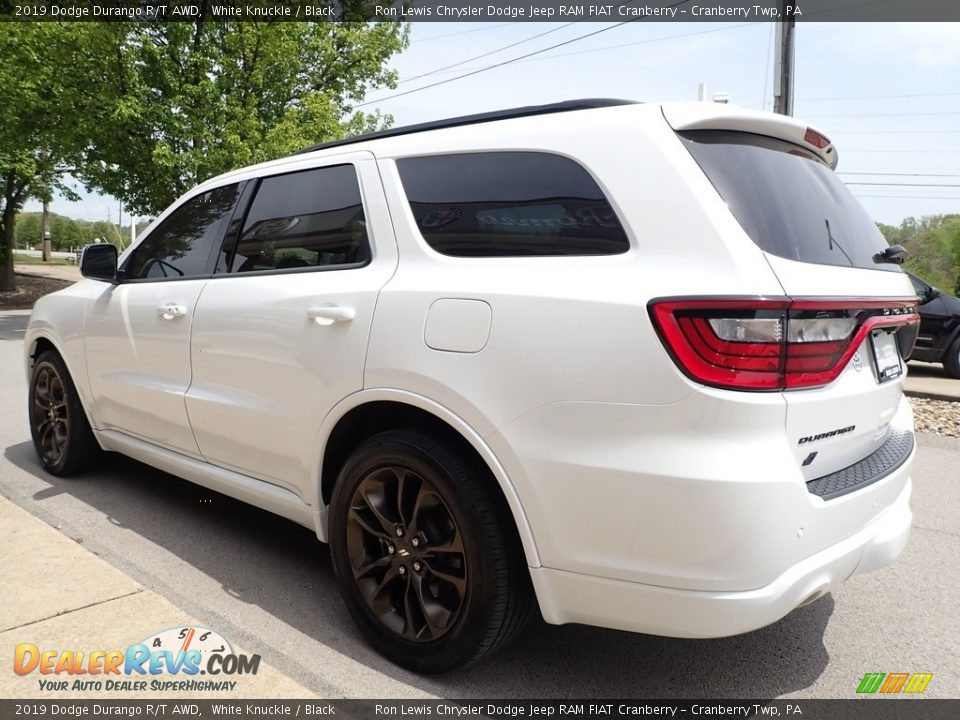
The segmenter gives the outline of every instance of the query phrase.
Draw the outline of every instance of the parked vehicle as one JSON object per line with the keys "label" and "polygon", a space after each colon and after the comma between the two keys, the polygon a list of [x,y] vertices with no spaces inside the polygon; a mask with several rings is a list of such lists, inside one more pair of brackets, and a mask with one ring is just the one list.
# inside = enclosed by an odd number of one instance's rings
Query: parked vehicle
{"label": "parked vehicle", "polygon": [[919,312],[921,323],[915,346],[909,359],[928,362],[941,363],[951,376],[960,379],[960,299],[944,293],[911,273],[907,273],[920,300]]}
{"label": "parked vehicle", "polygon": [[102,449],[121,453],[314,528],[330,549],[343,599],[366,638],[389,659],[420,672],[441,672],[481,658],[512,638],[536,605],[548,623],[580,623],[669,636],[714,638],[759,629],[829,592],[852,575],[890,564],[906,545],[911,525],[912,414],[902,394],[903,362],[917,334],[916,296],[895,252],[833,172],[838,154],[827,138],[793,118],[707,103],[644,105],[613,101],[579,101],[462,118],[339,141],[209,180],[173,204],[119,260],[110,245],[89,246],[82,259],[83,281],[37,302],[26,337],[31,429],[40,461],[51,474],[68,475],[88,468]]}

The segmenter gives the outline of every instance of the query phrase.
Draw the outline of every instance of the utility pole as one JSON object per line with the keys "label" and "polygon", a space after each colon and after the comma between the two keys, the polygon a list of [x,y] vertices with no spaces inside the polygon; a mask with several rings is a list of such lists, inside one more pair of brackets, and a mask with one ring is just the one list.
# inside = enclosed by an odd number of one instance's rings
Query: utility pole
{"label": "utility pole", "polygon": [[778,39],[776,44],[774,98],[774,112],[786,115],[793,115],[794,98],[794,43],[795,21],[792,15],[787,18],[787,0],[781,0]]}
{"label": "utility pole", "polygon": [[42,202],[42,218],[41,222],[42,232],[42,262],[49,262],[51,259],[51,237],[49,211],[49,202],[45,197]]}

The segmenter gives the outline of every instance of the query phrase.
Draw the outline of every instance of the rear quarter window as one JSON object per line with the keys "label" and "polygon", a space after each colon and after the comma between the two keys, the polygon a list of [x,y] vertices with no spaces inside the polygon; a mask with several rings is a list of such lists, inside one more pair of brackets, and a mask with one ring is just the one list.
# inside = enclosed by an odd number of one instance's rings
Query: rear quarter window
{"label": "rear quarter window", "polygon": [[797,145],[769,137],[740,132],[718,131],[681,132],[681,139],[721,196],[737,220],[756,245],[773,255],[801,262],[901,272],[898,265],[874,262],[874,256],[889,246],[874,222],[834,172],[818,157]]}
{"label": "rear quarter window", "polygon": [[554,154],[529,152],[489,152],[416,157],[397,160],[397,166],[416,224],[425,241],[436,251],[450,256],[469,257],[604,255],[623,253],[629,248],[629,241],[619,220],[602,191],[587,171],[575,161]]}

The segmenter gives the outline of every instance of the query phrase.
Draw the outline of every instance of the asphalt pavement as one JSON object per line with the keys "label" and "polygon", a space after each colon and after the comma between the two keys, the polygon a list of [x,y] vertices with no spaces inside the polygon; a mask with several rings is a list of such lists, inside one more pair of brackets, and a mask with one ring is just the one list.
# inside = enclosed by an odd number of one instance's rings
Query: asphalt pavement
{"label": "asphalt pavement", "polygon": [[905,387],[907,393],[913,396],[937,400],[960,401],[960,380],[949,375],[943,365],[939,363],[929,363],[913,361],[909,363]]}
{"label": "asphalt pavement", "polygon": [[[26,383],[21,363],[24,313],[0,313],[0,494],[125,577],[134,586],[257,654],[287,680],[323,697],[566,698],[851,697],[865,672],[933,672],[928,697],[960,697],[960,579],[960,440],[921,434],[914,476],[914,532],[907,550],[892,567],[850,579],[840,590],[794,612],[780,622],[750,634],[717,640],[676,640],[577,626],[552,627],[536,620],[507,650],[466,670],[436,678],[419,677],[389,664],[365,646],[336,593],[326,548],[305,528],[122,457],[111,457],[102,470],[71,480],[46,475],[35,460],[26,419]],[[35,552],[30,543],[1,542],[0,567],[12,567],[15,558]],[[140,622],[135,609],[109,615],[113,627],[125,628]],[[25,596],[6,570],[0,578],[3,599]],[[62,644],[75,644],[85,629],[75,625]],[[13,648],[0,646],[0,656],[10,656]],[[18,630],[26,637],[31,625],[22,625]]]}

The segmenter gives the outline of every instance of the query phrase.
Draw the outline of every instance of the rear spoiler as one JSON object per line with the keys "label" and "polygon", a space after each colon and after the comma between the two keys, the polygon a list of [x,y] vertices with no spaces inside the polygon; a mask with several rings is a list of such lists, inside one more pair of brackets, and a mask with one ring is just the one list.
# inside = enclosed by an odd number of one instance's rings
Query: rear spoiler
{"label": "rear spoiler", "polygon": [[697,102],[668,103],[662,106],[662,112],[668,124],[676,131],[701,130],[725,130],[752,133],[772,137],[796,144],[817,155],[834,170],[838,165],[838,154],[832,143],[825,135],[792,117],[768,112],[757,111],[719,103]]}

